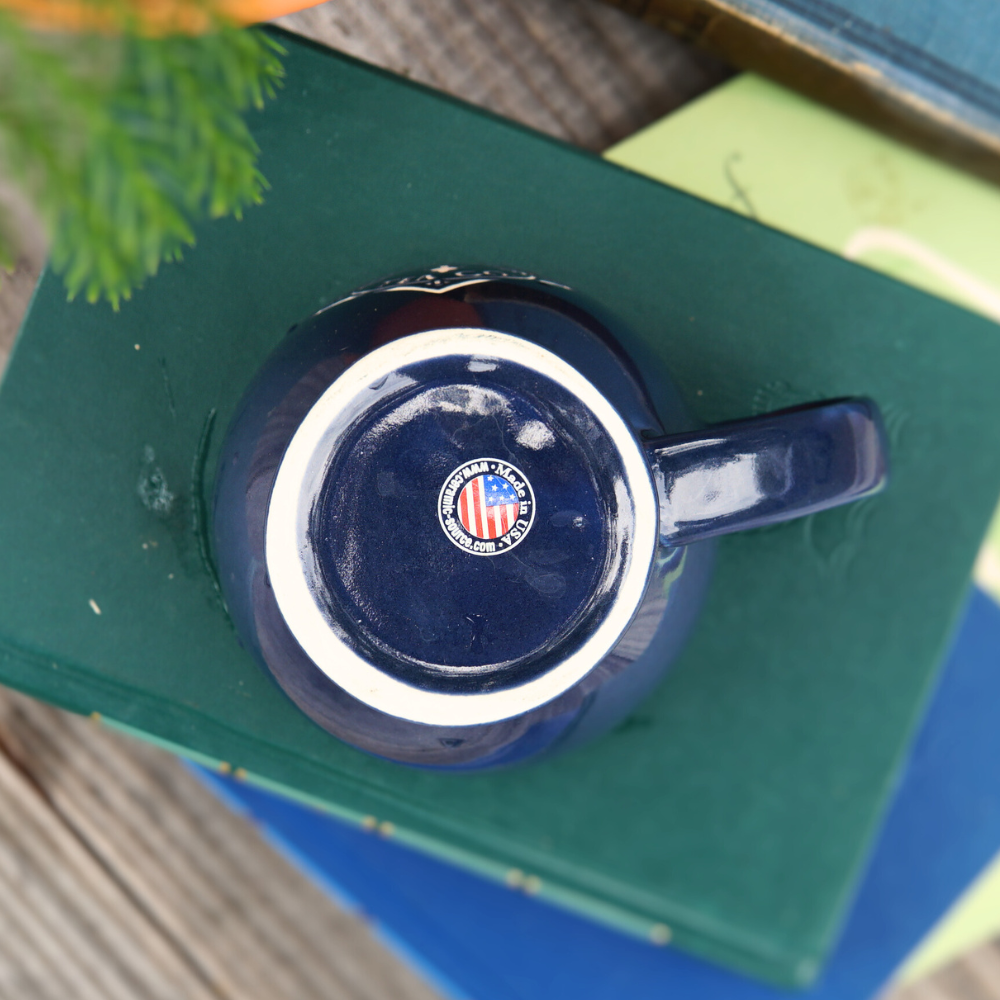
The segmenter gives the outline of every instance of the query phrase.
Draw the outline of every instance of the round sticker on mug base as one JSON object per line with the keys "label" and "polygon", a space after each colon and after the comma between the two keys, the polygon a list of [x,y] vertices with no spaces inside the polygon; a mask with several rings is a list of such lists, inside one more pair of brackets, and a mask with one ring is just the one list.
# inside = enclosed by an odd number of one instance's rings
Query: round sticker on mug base
{"label": "round sticker on mug base", "polygon": [[438,518],[445,535],[458,547],[472,555],[495,556],[511,550],[527,536],[534,519],[534,495],[526,476],[512,464],[493,458],[480,458],[460,465],[446,479],[438,498]]}

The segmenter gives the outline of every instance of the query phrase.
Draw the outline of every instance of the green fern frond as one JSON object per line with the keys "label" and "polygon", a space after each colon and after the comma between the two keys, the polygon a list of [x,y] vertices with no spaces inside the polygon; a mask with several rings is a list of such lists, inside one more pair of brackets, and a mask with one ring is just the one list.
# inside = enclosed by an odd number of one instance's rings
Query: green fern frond
{"label": "green fern frond", "polygon": [[70,298],[83,293],[89,302],[106,299],[116,308],[164,262],[179,259],[184,248],[194,243],[194,228],[202,219],[241,214],[244,208],[261,202],[267,183],[257,168],[258,149],[244,120],[244,112],[273,96],[282,79],[281,47],[262,31],[217,24],[211,32],[196,36],[143,37],[136,34],[67,36],[31,32],[8,15],[0,14],[0,155],[4,169],[23,186],[50,230],[53,266],[63,275]]}

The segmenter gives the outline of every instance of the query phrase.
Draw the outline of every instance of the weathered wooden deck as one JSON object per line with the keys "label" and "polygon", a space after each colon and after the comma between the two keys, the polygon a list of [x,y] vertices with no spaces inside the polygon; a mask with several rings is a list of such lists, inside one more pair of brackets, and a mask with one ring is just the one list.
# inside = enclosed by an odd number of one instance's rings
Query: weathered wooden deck
{"label": "weathered wooden deck", "polygon": [[[249,823],[233,815],[177,760],[149,746],[134,743],[87,721],[0,689],[0,1000],[172,1000],[192,998],[367,1000],[432,1000],[436,991],[385,949],[361,918],[346,913],[272,849]],[[594,0],[336,0],[280,21],[285,27],[597,151],[697,95],[727,74],[724,66]],[[1000,954],[992,945],[893,1000],[1000,1000]],[[43,263],[45,243],[28,219],[24,254],[0,288],[0,367]]]}

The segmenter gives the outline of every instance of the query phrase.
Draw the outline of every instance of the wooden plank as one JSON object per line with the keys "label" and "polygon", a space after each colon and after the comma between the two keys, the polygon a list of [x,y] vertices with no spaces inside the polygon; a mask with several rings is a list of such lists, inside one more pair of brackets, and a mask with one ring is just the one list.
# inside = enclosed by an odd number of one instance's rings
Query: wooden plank
{"label": "wooden plank", "polygon": [[667,113],[729,75],[730,71],[722,62],[595,0],[338,0],[279,19],[278,24],[355,56],[433,86],[581,146],[598,151]]}
{"label": "wooden plank", "polygon": [[889,991],[884,995],[883,1000],[1000,1000],[1000,939],[984,943],[945,967],[914,983]]}
{"label": "wooden plank", "polygon": [[96,1000],[247,998],[330,1000],[432,1000],[437,993],[379,943],[361,918],[343,911],[318,887],[273,850],[250,823],[229,812],[178,760],[152,747],[126,739],[89,720],[71,716],[10,691],[0,693],[0,997],[92,997]]}
{"label": "wooden plank", "polygon": [[4,370],[14,338],[33,291],[46,256],[46,240],[38,220],[19,191],[0,176],[0,219],[3,223],[5,233],[10,233],[19,250],[13,271],[7,274],[0,268],[0,377]]}

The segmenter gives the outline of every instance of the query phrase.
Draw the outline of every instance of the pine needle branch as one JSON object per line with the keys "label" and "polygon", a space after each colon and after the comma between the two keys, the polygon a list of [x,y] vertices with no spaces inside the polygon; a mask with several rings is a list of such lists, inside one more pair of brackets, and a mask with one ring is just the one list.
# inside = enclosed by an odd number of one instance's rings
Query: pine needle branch
{"label": "pine needle branch", "polygon": [[[52,35],[30,31],[9,14],[0,13],[0,155],[5,171],[26,190],[50,232],[53,265],[64,277],[70,299],[82,292],[90,303],[106,298],[116,308],[164,262],[179,259],[184,248],[193,244],[195,226],[204,219],[235,215],[262,200],[267,184],[256,165],[259,151],[244,120],[244,112],[272,97],[282,80],[281,47],[260,29],[238,29],[217,21],[207,34],[146,37],[133,32],[119,35]],[[9,236],[6,247],[0,231],[0,258],[11,258]]]}

